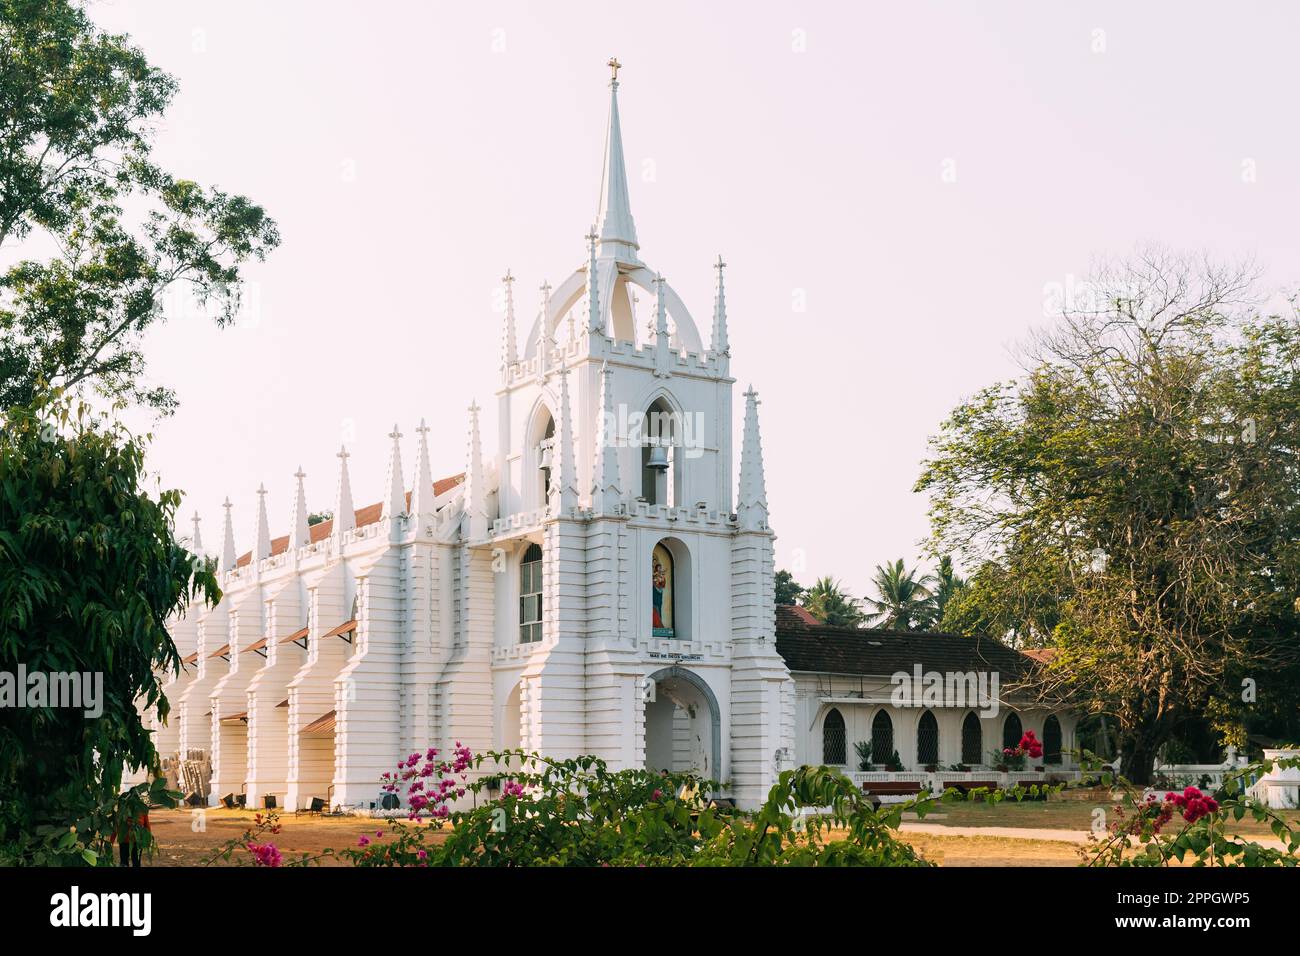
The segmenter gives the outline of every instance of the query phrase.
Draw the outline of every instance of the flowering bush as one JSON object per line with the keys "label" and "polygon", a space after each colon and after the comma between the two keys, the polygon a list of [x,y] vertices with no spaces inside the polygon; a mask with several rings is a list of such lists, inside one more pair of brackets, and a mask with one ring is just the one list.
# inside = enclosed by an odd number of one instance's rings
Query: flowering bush
{"label": "flowering bush", "polygon": [[[280,834],[282,829],[277,811],[255,814],[252,827],[248,828],[241,836],[228,841],[202,862],[208,866],[221,862],[276,868],[286,865],[295,866],[309,865],[318,862],[321,858],[334,855],[331,850],[314,857],[304,853],[287,864],[281,852],[273,842],[267,838]],[[235,855],[243,850],[245,854]]]}
{"label": "flowering bush", "polygon": [[[657,773],[646,770],[610,771],[604,761],[589,755],[562,761],[518,750],[473,755],[458,745],[451,758],[443,761],[433,750],[407,759],[385,783],[408,795],[408,820],[396,822],[384,844],[368,841],[337,854],[360,866],[518,866],[541,865],[630,866],[809,865],[926,865],[895,832],[909,803],[876,809],[846,777],[827,767],[784,771],[761,809],[750,814],[727,808],[702,796],[717,789],[716,784],[689,773]],[[434,796],[417,807],[409,801],[410,792]],[[492,772],[470,782],[468,772],[486,767]],[[805,809],[830,808],[816,816],[804,816]]]}
{"label": "flowering bush", "polygon": [[1019,771],[1025,768],[1027,757],[1038,759],[1043,756],[1043,747],[1032,730],[1026,730],[1015,748],[1003,748],[1000,753],[994,752],[995,765],[1004,766],[1011,770]]}
{"label": "flowering bush", "polygon": [[404,799],[410,809],[409,819],[417,820],[426,815],[435,819],[445,819],[451,814],[447,804],[454,798],[461,798],[466,794],[467,769],[472,761],[472,752],[457,740],[450,761],[440,758],[439,749],[430,748],[422,755],[417,751],[398,764],[396,772],[382,774],[381,787],[384,792],[394,794]]}
{"label": "flowering bush", "polygon": [[[1245,792],[1249,781],[1265,774],[1273,763],[1281,767],[1300,766],[1300,758],[1256,763],[1225,776],[1221,790],[1213,796],[1195,786],[1188,786],[1181,792],[1167,792],[1162,800],[1155,792],[1141,797],[1141,791],[1123,779],[1104,772],[1101,779],[1106,786],[1118,785],[1125,798],[1111,810],[1116,820],[1105,825],[1104,834],[1092,833],[1089,845],[1080,851],[1087,866],[1166,866],[1173,862],[1189,862],[1197,866],[1300,866],[1300,833],[1295,833],[1284,818]],[[1283,846],[1279,848],[1250,841],[1228,831],[1228,822],[1240,822],[1247,816],[1267,825]],[[1177,814],[1182,823],[1173,829],[1169,826]],[[1085,765],[1096,758],[1084,751]]]}

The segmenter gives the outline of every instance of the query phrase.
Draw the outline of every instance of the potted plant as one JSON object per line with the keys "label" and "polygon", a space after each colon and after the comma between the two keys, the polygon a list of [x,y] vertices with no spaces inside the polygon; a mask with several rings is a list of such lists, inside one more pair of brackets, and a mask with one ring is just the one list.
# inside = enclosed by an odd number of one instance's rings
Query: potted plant
{"label": "potted plant", "polygon": [[899,772],[903,770],[903,764],[897,750],[894,750],[886,762],[885,769],[891,772]]}
{"label": "potted plant", "polygon": [[859,741],[854,744],[854,748],[858,758],[858,771],[870,772],[874,770],[874,765],[872,751],[872,744],[868,741]]}

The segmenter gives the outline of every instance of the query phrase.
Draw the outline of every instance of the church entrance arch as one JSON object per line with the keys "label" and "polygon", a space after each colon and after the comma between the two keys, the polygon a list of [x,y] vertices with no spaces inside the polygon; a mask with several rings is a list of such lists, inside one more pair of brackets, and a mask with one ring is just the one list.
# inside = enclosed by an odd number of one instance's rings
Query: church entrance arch
{"label": "church entrance arch", "polygon": [[721,779],[721,733],[720,712],[716,698],[709,686],[699,675],[677,666],[657,670],[646,678],[654,684],[653,700],[646,701],[645,730],[645,760],[647,769],[654,771],[693,772],[705,779]]}

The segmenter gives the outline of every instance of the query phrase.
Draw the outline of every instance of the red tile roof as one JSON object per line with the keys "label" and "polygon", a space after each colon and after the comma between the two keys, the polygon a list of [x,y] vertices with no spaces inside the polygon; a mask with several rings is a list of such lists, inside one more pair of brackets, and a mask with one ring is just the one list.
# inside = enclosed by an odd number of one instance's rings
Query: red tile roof
{"label": "red tile roof", "polygon": [[1033,658],[991,638],[929,632],[842,628],[822,624],[801,608],[789,605],[776,605],[776,648],[792,671],[881,676],[888,676],[900,671],[910,673],[918,663],[924,671],[958,672],[996,669],[1001,673],[1001,681],[1008,685],[1025,677],[1033,666]]}
{"label": "red tile roof", "polygon": [[[355,511],[355,526],[359,528],[377,522],[382,514],[382,502],[366,506]],[[331,518],[309,526],[309,541],[314,544],[330,536],[333,522]],[[465,477],[463,473],[433,481],[434,496],[439,496],[462,483]],[[271,540],[271,555],[275,556],[288,550],[290,535],[284,535]],[[251,563],[251,550],[238,558],[235,567],[243,567]],[[407,491],[405,496],[408,509],[410,504],[411,492]]]}
{"label": "red tile roof", "polygon": [[808,625],[818,626],[822,623],[809,611],[803,607],[795,605],[781,605],[780,607],[782,612],[792,615],[797,619]]}

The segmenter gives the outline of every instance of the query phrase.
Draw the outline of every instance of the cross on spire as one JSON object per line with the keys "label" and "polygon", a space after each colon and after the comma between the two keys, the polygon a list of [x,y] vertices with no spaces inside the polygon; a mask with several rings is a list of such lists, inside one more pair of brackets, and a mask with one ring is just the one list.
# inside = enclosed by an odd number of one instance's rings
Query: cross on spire
{"label": "cross on spire", "polygon": [[264,497],[268,493],[264,486],[264,483],[260,483],[259,488],[255,491],[260,497]]}
{"label": "cross on spire", "polygon": [[422,418],[419,425],[415,431],[423,437],[431,430],[426,424],[424,419]]}
{"label": "cross on spire", "polygon": [[346,446],[341,446],[341,451],[335,456],[344,461],[350,457],[350,453],[346,450]]}
{"label": "cross on spire", "polygon": [[618,71],[623,65],[618,61],[616,57],[613,57],[605,64],[611,68],[611,84],[616,85],[618,81],[617,77]]}
{"label": "cross on spire", "polygon": [[298,470],[293,476],[301,482],[306,476],[306,474],[301,467],[300,464]]}
{"label": "cross on spire", "polygon": [[399,430],[398,423],[395,422],[393,431],[388,434],[388,437],[396,441],[402,438],[403,434]]}
{"label": "cross on spire", "polygon": [[502,278],[502,282],[508,285],[512,284],[515,280],[510,269],[508,269],[506,275]]}
{"label": "cross on spire", "polygon": [[720,254],[717,260],[714,265],[714,267],[720,274],[727,264],[723,260],[722,256]]}

